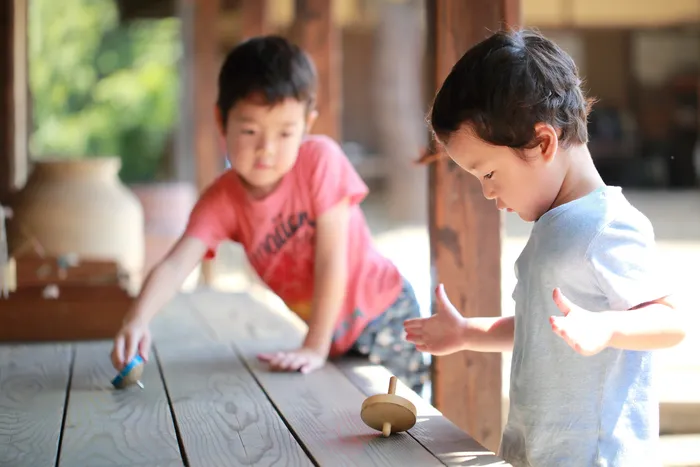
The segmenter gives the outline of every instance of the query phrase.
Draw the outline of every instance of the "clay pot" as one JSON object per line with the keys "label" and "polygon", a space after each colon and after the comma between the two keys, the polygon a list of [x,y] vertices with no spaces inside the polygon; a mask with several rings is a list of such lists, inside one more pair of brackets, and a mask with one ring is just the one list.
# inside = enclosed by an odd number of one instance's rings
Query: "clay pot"
{"label": "clay pot", "polygon": [[123,185],[118,177],[122,161],[117,157],[100,157],[76,160],[40,160],[34,162],[33,169],[24,188],[13,197],[11,205],[15,213],[8,227],[8,241],[11,254],[16,253],[22,254],[28,250],[27,242],[30,236],[34,237],[43,248],[45,254],[52,256],[74,253],[80,258],[116,261],[129,275],[129,284],[133,291],[140,286],[144,261],[144,217],[142,207],[135,195]]}
{"label": "clay pot", "polygon": [[162,260],[182,234],[187,225],[190,213],[197,200],[197,191],[193,183],[181,182],[166,182],[161,183],[134,184],[129,187],[143,206],[145,222],[145,260],[144,271],[146,275],[156,264]]}

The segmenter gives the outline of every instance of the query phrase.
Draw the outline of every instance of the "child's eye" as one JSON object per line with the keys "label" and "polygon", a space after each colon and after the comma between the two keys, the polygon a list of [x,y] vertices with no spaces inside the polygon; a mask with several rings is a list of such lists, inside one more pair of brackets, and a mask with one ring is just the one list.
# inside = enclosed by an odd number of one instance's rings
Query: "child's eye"
{"label": "child's eye", "polygon": [[293,133],[286,132],[284,133],[283,133],[280,135],[284,138],[287,138],[293,135],[291,134]]}
{"label": "child's eye", "polygon": [[485,175],[484,176],[485,179],[491,179],[493,177],[494,171],[491,172]]}
{"label": "child's eye", "polygon": [[245,135],[252,135],[256,132],[254,130],[250,129],[244,129],[240,131],[242,132],[241,133]]}

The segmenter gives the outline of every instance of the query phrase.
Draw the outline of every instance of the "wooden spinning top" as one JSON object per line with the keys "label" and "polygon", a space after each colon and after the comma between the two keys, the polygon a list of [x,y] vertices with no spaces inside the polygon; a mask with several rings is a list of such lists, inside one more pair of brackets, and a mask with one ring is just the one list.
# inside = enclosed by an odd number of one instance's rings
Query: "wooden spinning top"
{"label": "wooden spinning top", "polygon": [[408,430],[414,426],[416,422],[416,409],[413,403],[402,397],[395,395],[396,384],[397,378],[393,375],[390,379],[388,394],[380,394],[368,397],[362,404],[361,417],[364,423],[375,430],[382,431],[383,436],[387,437],[392,433],[396,433]]}
{"label": "wooden spinning top", "polygon": [[140,381],[143,371],[143,366],[144,362],[141,356],[139,355],[133,358],[112,381],[112,385],[118,389],[122,389],[134,384],[138,385],[139,387],[143,389],[143,385]]}

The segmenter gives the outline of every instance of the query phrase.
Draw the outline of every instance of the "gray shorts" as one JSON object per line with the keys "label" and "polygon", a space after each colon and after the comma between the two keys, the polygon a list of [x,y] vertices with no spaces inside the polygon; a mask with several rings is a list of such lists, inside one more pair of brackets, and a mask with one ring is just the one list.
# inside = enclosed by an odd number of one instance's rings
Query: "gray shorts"
{"label": "gray shorts", "polygon": [[404,279],[402,291],[396,301],[382,314],[373,320],[365,329],[359,337],[349,353],[367,357],[370,362],[384,366],[394,375],[416,392],[420,394],[424,384],[430,377],[430,366],[426,362],[423,354],[416,349],[414,344],[407,342],[404,338],[404,320],[420,317],[420,309],[412,287],[408,281]]}

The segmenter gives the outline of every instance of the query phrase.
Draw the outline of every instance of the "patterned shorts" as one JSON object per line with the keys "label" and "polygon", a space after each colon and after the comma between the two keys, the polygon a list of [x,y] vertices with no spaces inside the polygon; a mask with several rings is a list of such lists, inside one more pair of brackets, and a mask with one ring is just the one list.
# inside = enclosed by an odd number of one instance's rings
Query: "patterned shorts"
{"label": "patterned shorts", "polygon": [[405,384],[419,394],[430,377],[430,366],[426,363],[424,355],[415,348],[414,344],[405,341],[404,320],[421,317],[419,307],[412,287],[408,281],[404,279],[402,290],[398,298],[386,311],[367,326],[354,345],[349,353],[367,357],[370,362],[384,366]]}

